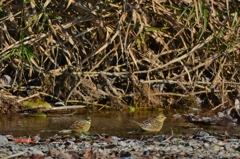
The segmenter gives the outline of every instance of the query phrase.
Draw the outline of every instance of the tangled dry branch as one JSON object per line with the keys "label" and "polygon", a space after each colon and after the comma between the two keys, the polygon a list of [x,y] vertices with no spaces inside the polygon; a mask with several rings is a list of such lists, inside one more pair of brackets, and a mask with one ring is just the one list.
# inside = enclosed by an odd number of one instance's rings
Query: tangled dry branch
{"label": "tangled dry branch", "polygon": [[180,1],[165,0],[121,1],[112,0],[106,1],[44,1],[35,0],[26,2],[4,1],[0,5],[1,10],[0,19],[1,30],[0,43],[0,73],[12,76],[14,82],[10,90],[16,94],[27,95],[21,91],[15,91],[21,87],[38,86],[38,91],[48,93],[65,102],[76,100],[80,102],[96,102],[113,105],[116,107],[123,108],[130,104],[142,107],[148,106],[157,107],[177,103],[172,101],[180,101],[184,97],[194,96],[195,100],[200,97],[212,104],[213,96],[218,98],[214,100],[214,106],[237,97],[239,86],[239,30],[240,18],[238,18],[239,9],[236,1]]}

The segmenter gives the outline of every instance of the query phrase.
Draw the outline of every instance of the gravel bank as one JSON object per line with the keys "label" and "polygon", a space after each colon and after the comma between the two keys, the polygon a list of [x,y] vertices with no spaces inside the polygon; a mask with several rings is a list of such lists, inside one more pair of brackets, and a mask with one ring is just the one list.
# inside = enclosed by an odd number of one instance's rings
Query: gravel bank
{"label": "gravel bank", "polygon": [[240,135],[234,135],[230,136],[226,134],[210,134],[202,131],[190,136],[167,136],[163,135],[141,140],[128,139],[124,139],[112,136],[107,138],[99,136],[83,136],[77,139],[72,137],[67,138],[57,137],[53,137],[45,140],[41,139],[36,143],[16,143],[12,141],[6,136],[0,134],[0,158],[31,158],[40,159],[44,158],[48,159],[59,158],[64,158],[68,159],[73,158],[85,158],[89,159],[98,158],[105,159],[110,158],[131,159],[150,158],[148,159],[167,158],[236,158],[234,159],[240,158]]}

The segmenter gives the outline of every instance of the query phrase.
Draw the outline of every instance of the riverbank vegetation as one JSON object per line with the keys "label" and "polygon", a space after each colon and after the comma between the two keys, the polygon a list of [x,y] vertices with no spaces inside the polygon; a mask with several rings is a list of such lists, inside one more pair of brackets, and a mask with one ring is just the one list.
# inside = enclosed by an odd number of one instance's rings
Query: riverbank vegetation
{"label": "riverbank vegetation", "polygon": [[[141,108],[156,108],[169,106],[174,107],[188,107],[200,105],[216,109],[223,109],[236,105],[239,88],[240,33],[239,2],[235,1],[208,1],[202,0],[198,1],[192,0],[174,1],[170,0],[130,1],[107,0],[103,1],[59,1],[53,0],[41,1],[37,0],[11,1],[4,0],[0,5],[0,23],[1,27],[0,46],[0,73],[2,77],[0,81],[2,89],[1,98],[14,98],[11,96],[32,97],[38,95],[44,100],[53,103],[63,100],[66,105],[81,104],[100,108],[109,107],[120,109],[128,108],[130,105]],[[12,77],[11,83],[5,77]]]}

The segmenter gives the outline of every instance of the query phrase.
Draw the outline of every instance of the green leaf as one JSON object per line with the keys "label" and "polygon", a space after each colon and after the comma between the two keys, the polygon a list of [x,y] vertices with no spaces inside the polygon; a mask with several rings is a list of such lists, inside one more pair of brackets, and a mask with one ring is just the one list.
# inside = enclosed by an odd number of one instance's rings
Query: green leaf
{"label": "green leaf", "polygon": [[163,31],[168,29],[170,27],[151,27],[145,26],[144,29],[145,27],[145,31],[149,32],[150,31]]}
{"label": "green leaf", "polygon": [[47,108],[51,108],[51,105],[48,103],[38,98],[37,99],[33,98],[35,99],[30,99],[28,100],[23,102],[23,103],[25,106],[34,108],[35,107],[43,107],[47,109]]}
{"label": "green leaf", "polygon": [[130,109],[130,113],[134,113],[136,110],[136,108],[132,106],[130,106],[129,109]]}
{"label": "green leaf", "polygon": [[198,39],[199,40],[200,40],[207,27],[208,15],[208,10],[204,8],[204,20],[203,18],[204,21],[203,28],[201,33]]}

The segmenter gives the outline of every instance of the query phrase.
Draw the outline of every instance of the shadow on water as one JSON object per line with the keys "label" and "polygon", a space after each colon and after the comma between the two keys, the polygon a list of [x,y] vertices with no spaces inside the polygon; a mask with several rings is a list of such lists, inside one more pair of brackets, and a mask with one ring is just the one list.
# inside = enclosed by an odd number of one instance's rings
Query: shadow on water
{"label": "shadow on water", "polygon": [[163,134],[169,135],[173,134],[178,135],[192,135],[198,131],[203,130],[209,132],[214,132],[223,133],[226,131],[230,134],[237,134],[240,130],[239,126],[219,126],[201,125],[197,125],[190,123],[185,120],[181,119],[173,119],[171,112],[163,112],[167,118],[164,123],[163,127],[161,131],[157,133],[150,133],[142,132],[140,128],[135,124],[128,120],[142,121],[156,114],[150,111],[138,111],[131,113],[128,111],[110,111],[106,110],[102,111],[93,111],[90,113],[86,110],[80,109],[82,110],[78,110],[78,114],[71,116],[64,114],[48,114],[47,118],[31,117],[23,117],[19,115],[3,116],[0,117],[0,134],[10,134],[14,136],[33,136],[39,134],[44,138],[55,135],[60,130],[66,128],[77,120],[85,116],[89,116],[92,118],[92,122],[91,127],[89,131],[91,135],[100,134],[107,134],[111,136],[115,136],[127,138],[140,138],[143,134],[147,136]]}

